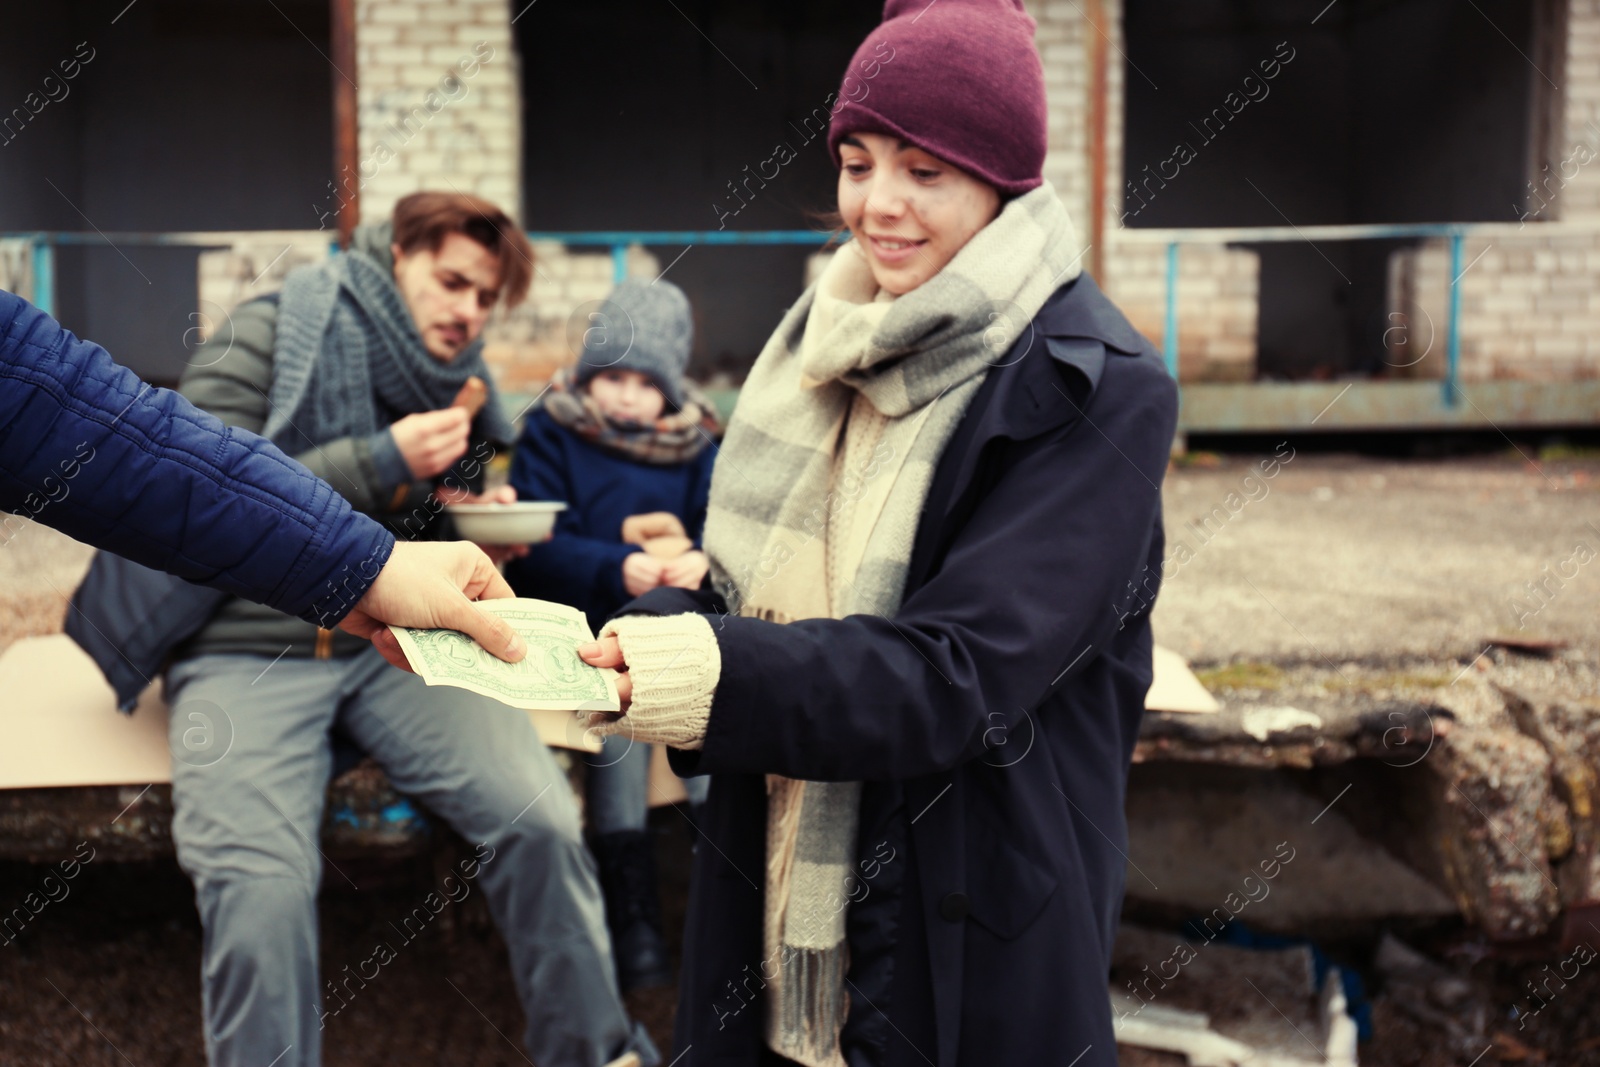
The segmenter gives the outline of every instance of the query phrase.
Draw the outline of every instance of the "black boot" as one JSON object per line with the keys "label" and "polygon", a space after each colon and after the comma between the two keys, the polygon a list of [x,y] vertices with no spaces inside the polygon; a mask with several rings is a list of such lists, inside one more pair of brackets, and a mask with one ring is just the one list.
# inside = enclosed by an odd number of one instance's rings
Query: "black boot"
{"label": "black boot", "polygon": [[691,848],[697,850],[702,833],[703,820],[705,816],[706,803],[686,803],[687,813],[687,833]]}
{"label": "black boot", "polygon": [[620,989],[624,992],[668,985],[672,982],[670,962],[662,934],[659,897],[652,839],[647,831],[622,831],[594,836],[591,847],[597,860]]}

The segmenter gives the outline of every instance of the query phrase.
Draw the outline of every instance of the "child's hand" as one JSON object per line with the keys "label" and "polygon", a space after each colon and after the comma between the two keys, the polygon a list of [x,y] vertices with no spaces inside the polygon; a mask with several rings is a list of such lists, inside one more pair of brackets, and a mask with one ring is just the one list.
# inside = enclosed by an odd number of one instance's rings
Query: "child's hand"
{"label": "child's hand", "polygon": [[693,549],[693,541],[686,536],[664,535],[646,539],[640,546],[649,554],[664,561],[669,561],[677,558]]}
{"label": "child's hand", "polygon": [[621,530],[621,541],[630,544],[642,544],[650,538],[664,536],[687,536],[681,520],[669,512],[655,512],[629,516],[624,520]]}
{"label": "child's hand", "polygon": [[629,595],[637,597],[661,585],[664,566],[661,561],[642,551],[629,553],[625,558],[622,565],[624,586]]}
{"label": "child's hand", "polygon": [[708,570],[709,560],[703,551],[695,550],[687,552],[665,563],[662,576],[662,584],[688,589],[695,589],[699,588]]}

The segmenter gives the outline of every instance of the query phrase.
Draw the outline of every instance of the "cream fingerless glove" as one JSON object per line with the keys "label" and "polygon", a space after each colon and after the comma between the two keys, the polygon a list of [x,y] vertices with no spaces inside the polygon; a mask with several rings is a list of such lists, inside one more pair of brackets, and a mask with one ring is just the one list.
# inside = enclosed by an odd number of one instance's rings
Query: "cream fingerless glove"
{"label": "cream fingerless glove", "polygon": [[705,616],[691,613],[668,616],[632,615],[611,620],[603,628],[599,636],[616,635],[633,685],[630,709],[620,719],[600,727],[597,733],[630,736],[640,741],[693,750],[701,749],[707,731],[712,701],[721,674],[720,647]]}

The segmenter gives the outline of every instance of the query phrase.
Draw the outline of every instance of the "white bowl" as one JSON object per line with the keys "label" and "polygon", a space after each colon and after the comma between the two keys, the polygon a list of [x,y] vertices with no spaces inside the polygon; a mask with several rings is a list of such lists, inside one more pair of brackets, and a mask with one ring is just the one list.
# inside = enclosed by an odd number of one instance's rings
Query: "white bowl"
{"label": "white bowl", "polygon": [[458,533],[462,539],[481,544],[504,545],[525,545],[543,541],[550,535],[555,525],[557,514],[569,506],[563,501],[520,501],[515,503],[459,504],[447,505],[445,510],[453,519]]}

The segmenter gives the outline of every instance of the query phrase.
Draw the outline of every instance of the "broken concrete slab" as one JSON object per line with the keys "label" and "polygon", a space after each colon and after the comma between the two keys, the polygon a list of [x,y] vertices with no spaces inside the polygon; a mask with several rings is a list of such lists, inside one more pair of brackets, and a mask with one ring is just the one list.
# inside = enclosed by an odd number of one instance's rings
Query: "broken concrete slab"
{"label": "broken concrete slab", "polygon": [[1384,917],[1402,916],[1434,918],[1455,915],[1459,909],[1450,895],[1351,825],[1340,809],[1348,795],[1333,803],[1311,791],[1312,782],[1295,772],[1175,763],[1138,765],[1132,774],[1127,802],[1129,863],[1126,891],[1130,899],[1203,920],[1211,932],[1236,916],[1256,928],[1285,933],[1366,923]]}
{"label": "broken concrete slab", "polygon": [[[1579,650],[1548,659],[1487,648],[1464,663],[1272,665],[1255,661],[1199,670],[1200,677],[1219,686],[1225,706],[1211,717],[1149,715],[1134,757],[1139,768],[1197,764],[1254,769],[1297,769],[1310,773],[1299,789],[1328,803],[1351,787],[1338,812],[1377,855],[1350,859],[1355,868],[1387,868],[1394,859],[1455,902],[1454,906],[1498,942],[1545,937],[1563,909],[1588,909],[1600,901],[1600,826],[1595,812],[1600,763],[1600,661]],[[1218,890],[1200,876],[1207,866],[1196,860],[1167,875],[1175,887],[1192,874],[1200,887],[1187,901]],[[1194,841],[1209,839],[1203,827],[1188,835],[1167,832],[1158,839],[1192,858]],[[1405,879],[1392,881],[1394,914],[1406,914],[1413,892]],[[1130,816],[1138,810],[1146,781],[1136,769],[1129,799]],[[1164,801],[1161,819],[1184,821],[1185,804]],[[1143,877],[1129,867],[1130,895],[1146,892]],[[1349,898],[1352,917],[1372,903],[1357,893]],[[1148,873],[1161,862],[1145,863],[1134,849],[1134,861]],[[1257,805],[1261,798],[1241,795],[1240,803]]]}
{"label": "broken concrete slab", "polygon": [[1551,831],[1556,837],[1549,850],[1563,905],[1584,908],[1600,900],[1600,822],[1596,810],[1600,777],[1600,694],[1576,695],[1527,686],[1519,687],[1496,684],[1519,731],[1542,747],[1549,757],[1552,787],[1563,808],[1564,820],[1552,822]]}
{"label": "broken concrete slab", "polygon": [[1401,836],[1418,868],[1447,887],[1467,918],[1498,940],[1512,940],[1543,935],[1560,910],[1563,898],[1552,874],[1552,859],[1564,856],[1571,849],[1571,828],[1565,808],[1553,793],[1550,756],[1538,742],[1512,730],[1457,730],[1424,763],[1408,789],[1396,794],[1397,807],[1406,812],[1412,831]]}

